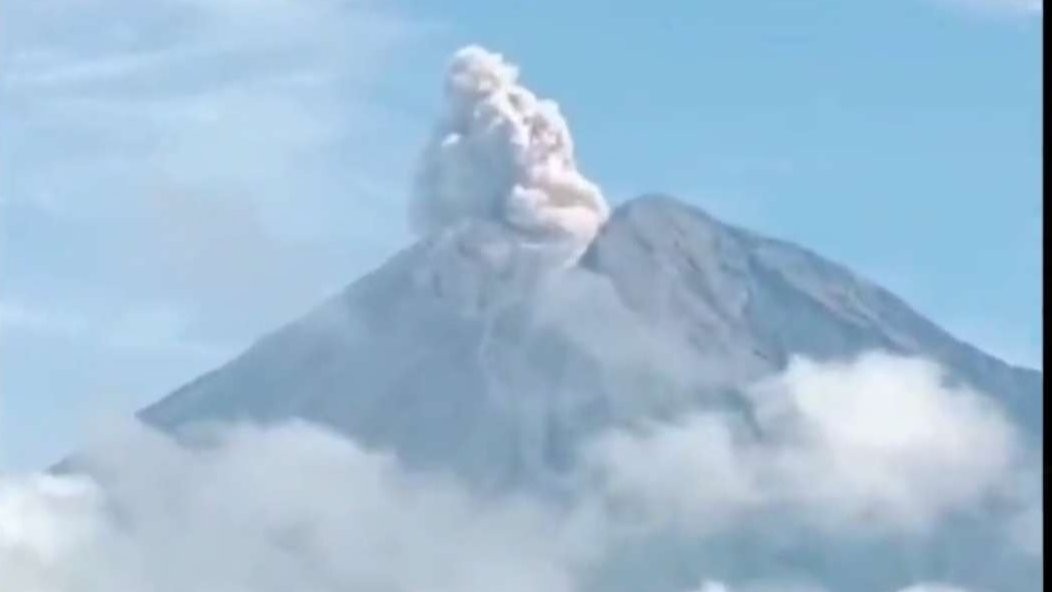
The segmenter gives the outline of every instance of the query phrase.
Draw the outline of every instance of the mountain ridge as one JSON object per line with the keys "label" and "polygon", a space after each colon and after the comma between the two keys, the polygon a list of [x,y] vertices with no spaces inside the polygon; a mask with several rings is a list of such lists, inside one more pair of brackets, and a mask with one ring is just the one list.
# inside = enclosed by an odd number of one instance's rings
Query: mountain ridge
{"label": "mountain ridge", "polygon": [[695,204],[686,203],[666,193],[655,192],[643,194],[625,203],[614,210],[614,217],[628,217],[634,209],[651,202],[662,207],[673,207],[701,217],[734,233],[755,241],[760,241],[780,248],[793,250],[805,256],[813,262],[819,262],[843,276],[848,276],[894,306],[899,307],[910,314],[910,320],[924,324],[927,330],[968,350],[972,354],[976,354],[1016,371],[1022,372],[1037,378],[1043,376],[1043,372],[1039,369],[1005,360],[955,336],[932,321],[906,301],[874,281],[853,271],[846,265],[819,253],[807,247],[788,240],[764,235],[742,226],[722,221]]}
{"label": "mountain ridge", "polygon": [[929,358],[945,366],[950,377],[994,396],[1035,437],[1041,437],[1042,374],[1010,366],[953,337],[886,290],[801,247],[725,224],[698,208],[664,195],[651,194],[620,205],[576,266],[553,270],[543,251],[499,223],[472,221],[430,236],[400,252],[303,317],[269,333],[229,363],[193,381],[138,414],[144,422],[172,431],[203,421],[278,421],[295,417],[319,422],[375,448],[391,449],[410,464],[451,469],[475,482],[500,489],[523,480],[551,485],[572,462],[578,444],[603,429],[663,416],[706,401],[740,405],[736,392],[783,369],[794,355],[821,360],[849,359],[871,349]]}

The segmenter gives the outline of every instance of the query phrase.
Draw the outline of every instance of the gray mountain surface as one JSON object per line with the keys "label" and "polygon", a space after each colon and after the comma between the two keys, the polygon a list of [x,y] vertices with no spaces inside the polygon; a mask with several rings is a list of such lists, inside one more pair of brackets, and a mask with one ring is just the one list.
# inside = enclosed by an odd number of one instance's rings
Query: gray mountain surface
{"label": "gray mountain surface", "polygon": [[523,481],[555,486],[572,461],[576,444],[600,429],[666,415],[690,405],[743,405],[737,393],[744,385],[783,369],[792,355],[824,360],[845,359],[874,348],[929,358],[943,364],[953,378],[999,399],[1036,439],[1041,436],[1042,374],[1011,366],[951,336],[887,291],[802,248],[724,224],[696,208],[665,196],[644,196],[620,206],[578,265],[566,269],[545,260],[548,251],[495,224],[475,222],[446,230],[403,251],[302,318],[261,339],[236,359],[188,384],[140,413],[143,420],[171,431],[208,421],[276,421],[296,417],[321,422],[371,447],[393,449],[408,463],[450,469],[480,485],[501,488]]}
{"label": "gray mountain surface", "polygon": [[955,378],[1000,400],[1015,418],[1038,432],[1041,428],[1043,374],[1031,369],[1014,367],[951,336],[894,295],[837,264],[790,243],[768,238],[724,224],[693,207],[660,195],[635,200],[622,207],[582,264],[611,278],[629,307],[650,319],[677,327],[698,348],[716,348],[766,372],[782,369],[790,355],[802,355],[821,360],[848,358],[862,351],[876,349],[927,358],[943,365]]}

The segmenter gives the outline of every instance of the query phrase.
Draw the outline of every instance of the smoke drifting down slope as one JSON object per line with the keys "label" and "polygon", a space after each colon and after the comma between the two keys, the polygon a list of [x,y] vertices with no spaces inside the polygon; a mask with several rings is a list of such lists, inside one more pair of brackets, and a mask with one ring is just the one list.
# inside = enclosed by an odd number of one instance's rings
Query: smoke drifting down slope
{"label": "smoke drifting down slope", "polygon": [[540,98],[518,82],[518,70],[501,56],[476,46],[468,46],[455,53],[448,69],[445,82],[445,111],[424,151],[415,187],[411,221],[417,232],[429,233],[464,220],[479,219],[502,222],[529,238],[540,242],[565,245],[580,255],[596,234],[610,212],[599,187],[579,173],[575,160],[573,141],[567,124],[555,102]]}

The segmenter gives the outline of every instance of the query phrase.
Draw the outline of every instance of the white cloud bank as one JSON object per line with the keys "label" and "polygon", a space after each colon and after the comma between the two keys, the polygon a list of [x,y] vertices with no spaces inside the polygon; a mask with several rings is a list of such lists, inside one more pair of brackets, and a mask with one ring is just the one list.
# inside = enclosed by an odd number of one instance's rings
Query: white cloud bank
{"label": "white cloud bank", "polygon": [[[1016,438],[1005,417],[980,394],[945,384],[937,368],[926,363],[875,354],[844,364],[793,363],[787,371],[750,391],[761,436],[719,412],[700,412],[642,430],[610,432],[589,444],[583,478],[572,502],[557,502],[527,493],[481,496],[449,475],[409,471],[387,453],[365,450],[349,440],[301,423],[265,428],[237,426],[195,434],[179,443],[143,427],[114,431],[89,448],[82,462],[90,477],[0,476],[0,589],[33,592],[276,592],[294,589],[309,592],[381,591],[388,592],[581,592],[589,590],[590,577],[611,564],[621,543],[644,540],[652,530],[623,529],[641,514],[659,531],[687,531],[696,541],[749,532],[749,521],[759,522],[769,533],[788,524],[796,536],[836,545],[861,533],[903,541],[940,527],[954,512],[983,512],[986,502],[1014,480]],[[703,592],[795,592],[819,590],[758,574],[746,583],[705,582]],[[999,547],[1014,540],[1020,524],[1029,527],[1018,555],[1040,562],[1040,549],[1032,548],[1034,506],[1024,502],[1006,521],[1005,538],[988,542]],[[902,592],[957,592],[940,584],[916,584]]]}
{"label": "white cloud bank", "polygon": [[825,530],[924,532],[955,512],[977,508],[997,494],[1017,468],[1017,438],[1007,418],[985,396],[947,384],[936,365],[872,353],[847,364],[818,364],[803,360],[793,361],[785,374],[756,386],[749,395],[755,410],[755,426],[721,412],[699,413],[637,430],[612,431],[597,441],[587,453],[591,467],[614,504],[631,506],[648,521],[704,533],[737,526],[748,517],[782,515]]}
{"label": "white cloud bank", "polygon": [[483,219],[503,222],[530,238],[546,241],[564,241],[578,253],[589,243],[608,216],[608,207],[598,187],[578,172],[570,130],[556,103],[538,97],[518,82],[518,70],[501,56],[473,45],[459,50],[453,57],[446,76],[446,110],[422,156],[411,217],[414,226],[421,232],[431,232],[463,220]]}
{"label": "white cloud bank", "polygon": [[217,443],[193,451],[147,430],[125,435],[96,450],[89,460],[94,480],[44,476],[0,480],[0,589],[22,592],[258,592],[277,591],[331,592],[357,590],[461,592],[502,590],[508,592],[571,591],[573,556],[568,546],[561,546],[558,522],[529,503],[507,500],[491,505],[450,481],[406,473],[393,458],[363,450],[349,441],[308,426],[295,424],[267,430],[240,428],[225,432]]}

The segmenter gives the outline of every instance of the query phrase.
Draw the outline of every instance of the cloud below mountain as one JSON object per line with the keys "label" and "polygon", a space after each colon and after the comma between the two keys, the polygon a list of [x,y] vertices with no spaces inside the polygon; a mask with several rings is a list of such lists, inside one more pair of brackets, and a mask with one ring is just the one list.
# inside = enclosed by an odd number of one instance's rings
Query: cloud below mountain
{"label": "cloud below mountain", "polygon": [[799,520],[826,531],[920,532],[935,527],[949,514],[980,507],[989,499],[1006,493],[1000,490],[1019,468],[1019,444],[1012,424],[989,399],[966,389],[948,386],[936,365],[874,353],[850,363],[822,364],[798,359],[781,375],[752,387],[749,395],[755,410],[753,425],[725,412],[701,412],[634,431],[616,430],[597,440],[589,452],[590,463],[614,501],[635,506],[639,513],[669,527],[706,531],[735,527],[748,518]]}
{"label": "cloud below mountain", "polygon": [[[611,432],[592,441],[574,499],[558,501],[527,493],[483,496],[449,474],[408,469],[392,454],[366,448],[320,428],[296,422],[271,427],[217,426],[186,432],[177,440],[137,425],[106,431],[81,460],[87,476],[0,476],[0,588],[30,592],[176,591],[233,592],[370,590],[464,592],[581,592],[595,573],[603,571],[620,546],[661,531],[689,530],[688,536],[712,542],[762,516],[768,529],[796,522],[802,536],[834,546],[863,533],[871,537],[907,540],[939,527],[955,512],[982,514],[1017,470],[1012,425],[979,394],[945,385],[936,367],[916,361],[871,354],[851,363],[827,364],[802,361],[752,389],[764,438],[758,439],[739,422],[719,413],[690,413],[639,431]],[[718,573],[701,591],[808,590],[788,581],[767,584],[718,584],[733,581]],[[909,592],[958,590],[919,583]],[[639,530],[639,516],[650,522]]]}
{"label": "cloud below mountain", "polygon": [[28,592],[174,591],[179,590],[261,592],[295,589],[307,591],[368,590],[507,591],[572,590],[572,552],[559,546],[558,523],[530,502],[489,504],[451,481],[406,473],[390,456],[365,450],[340,437],[306,425],[292,424],[270,429],[233,428],[214,434],[212,443],[182,446],[156,433],[132,428],[99,444],[90,460],[93,479],[38,476],[0,481],[0,588]]}

